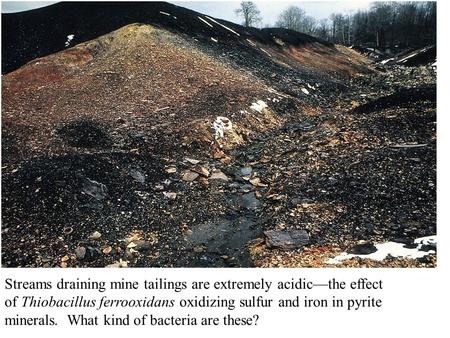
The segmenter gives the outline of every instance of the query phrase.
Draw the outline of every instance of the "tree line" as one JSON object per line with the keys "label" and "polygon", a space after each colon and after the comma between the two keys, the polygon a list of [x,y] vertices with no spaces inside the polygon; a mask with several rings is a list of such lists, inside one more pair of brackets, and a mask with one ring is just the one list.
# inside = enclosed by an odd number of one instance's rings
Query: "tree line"
{"label": "tree line", "polygon": [[[290,6],[281,12],[274,26],[290,29],[314,36],[335,43],[347,45],[365,45],[374,47],[407,46],[422,46],[436,43],[436,11],[437,7],[435,1],[417,2],[408,1],[398,2],[392,1],[390,2],[373,2],[368,10],[359,10],[355,12],[341,13],[334,13],[327,19],[318,20],[306,14],[304,10],[297,6]],[[258,26],[262,21],[261,13],[255,4],[250,1],[242,1],[236,13],[244,18],[244,26]]]}

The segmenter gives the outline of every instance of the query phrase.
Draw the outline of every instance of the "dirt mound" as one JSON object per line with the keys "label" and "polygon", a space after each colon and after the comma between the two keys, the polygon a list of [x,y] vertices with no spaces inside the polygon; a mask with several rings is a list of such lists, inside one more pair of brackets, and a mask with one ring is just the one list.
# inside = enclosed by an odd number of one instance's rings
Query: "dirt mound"
{"label": "dirt mound", "polygon": [[[15,217],[36,218],[46,222],[64,222],[69,216],[86,207],[101,207],[101,205],[90,205],[91,202],[113,200],[123,196],[123,187],[127,186],[141,189],[162,178],[164,174],[161,166],[150,158],[127,154],[115,153],[103,154],[65,155],[61,156],[36,158],[26,163],[15,172],[8,175],[3,184],[6,203],[2,206],[7,210],[15,210]],[[141,172],[142,178],[141,182],[133,177],[136,171]],[[99,196],[93,192],[97,186],[99,190]],[[122,202],[128,202],[125,197]],[[107,190],[100,188],[104,185]]]}
{"label": "dirt mound", "polygon": [[412,52],[406,55],[402,56],[398,63],[406,66],[415,66],[424,65],[432,63],[436,61],[436,45],[432,45],[434,46],[429,46]]}
{"label": "dirt mound", "polygon": [[405,50],[392,56],[387,57],[378,63],[385,66],[396,65],[408,66],[411,67],[415,67],[423,65],[428,65],[434,63],[436,60],[436,45],[432,45],[417,49],[413,48],[408,48]]}
{"label": "dirt mound", "polygon": [[[3,46],[2,65],[2,73],[7,73],[34,59],[63,50],[68,46],[72,46],[93,39],[130,24],[139,23],[148,24],[203,41],[212,42],[211,38],[224,43],[235,41],[241,43],[248,44],[247,39],[251,39],[268,46],[277,46],[275,39],[277,35],[287,44],[299,45],[311,42],[320,42],[320,40],[304,34],[280,29],[264,29],[246,28],[223,20],[212,18],[197,12],[165,2],[136,2],[132,3],[118,2],[90,2],[80,3],[62,2],[50,6],[25,12],[6,14],[2,14],[2,42]],[[73,38],[68,41],[68,35]]]}
{"label": "dirt mound", "polygon": [[381,97],[364,104],[354,109],[354,113],[368,113],[379,110],[387,108],[395,107],[399,107],[420,101],[427,101],[436,102],[436,85],[431,87],[409,88],[402,89],[394,93],[387,96]]}
{"label": "dirt mound", "polygon": [[73,121],[58,127],[56,131],[68,144],[75,147],[92,148],[107,148],[113,143],[104,126],[95,121],[88,120],[82,119],[84,120]]}

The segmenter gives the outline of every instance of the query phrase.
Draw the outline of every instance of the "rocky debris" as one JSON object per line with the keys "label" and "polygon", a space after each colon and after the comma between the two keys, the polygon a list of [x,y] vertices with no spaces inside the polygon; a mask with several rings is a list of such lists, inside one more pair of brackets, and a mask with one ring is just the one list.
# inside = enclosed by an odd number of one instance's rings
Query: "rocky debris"
{"label": "rocky debris", "polygon": [[418,49],[412,50],[408,49],[397,54],[384,59],[378,63],[382,65],[387,66],[396,65],[394,64],[412,67],[423,65],[428,65],[436,62],[436,45],[431,45]]}
{"label": "rocky debris", "polygon": [[193,165],[195,165],[201,162],[201,161],[195,159],[189,158],[185,158],[185,161]]}
{"label": "rocky debris", "polygon": [[97,240],[98,239],[102,236],[100,232],[96,231],[94,231],[89,237],[89,239],[93,240]]}
{"label": "rocky debris", "polygon": [[264,110],[262,109],[268,108],[268,105],[263,101],[262,100],[258,100],[257,102],[252,103],[252,105],[250,107],[251,109],[256,111],[260,113]]}
{"label": "rocky debris", "polygon": [[285,130],[289,132],[307,132],[311,130],[315,127],[315,124],[311,121],[303,121],[305,122],[290,124],[285,126]]}
{"label": "rocky debris", "polygon": [[309,234],[304,230],[271,230],[263,232],[266,237],[266,243],[269,248],[278,248],[284,250],[291,250],[301,248],[306,245],[309,244],[310,240]]}
{"label": "rocky debris", "polygon": [[111,253],[112,251],[112,247],[110,246],[106,246],[102,248],[102,253],[106,255]]}
{"label": "rocky debris", "polygon": [[137,182],[143,184],[145,183],[145,175],[143,173],[136,169],[131,169],[129,172],[130,176]]}
{"label": "rocky debris", "polygon": [[98,122],[90,120],[83,119],[70,122],[57,127],[55,132],[59,135],[70,145],[75,147],[90,148],[105,148],[112,145],[112,141],[104,126]]}
{"label": "rocky debris", "polygon": [[171,200],[175,200],[177,197],[177,193],[173,192],[168,192],[164,191],[163,194],[165,197]]}
{"label": "rocky debris", "polygon": [[198,166],[194,168],[191,170],[207,178],[210,174],[209,170],[206,168],[202,166]]}
{"label": "rocky debris", "polygon": [[166,174],[167,173],[172,174],[177,172],[177,168],[172,166],[165,169]]}
{"label": "rocky debris", "polygon": [[375,48],[359,46],[351,46],[350,48],[354,49],[355,50],[373,60],[374,60],[378,61],[383,59],[386,57],[386,53],[379,49]]}
{"label": "rocky debris", "polygon": [[100,201],[106,198],[108,193],[107,187],[102,183],[86,178],[83,181],[82,192],[92,197],[98,201]]}
{"label": "rocky debris", "polygon": [[244,177],[248,177],[252,174],[253,170],[251,167],[244,167],[239,170],[239,175]]}
{"label": "rocky debris", "polygon": [[256,194],[255,192],[249,192],[244,194],[239,197],[239,205],[245,209],[251,210],[255,210],[259,208],[261,206],[261,202],[257,199]]}
{"label": "rocky debris", "polygon": [[214,170],[209,178],[209,180],[214,180],[229,181],[229,180],[228,176],[223,173],[222,171],[218,170]]}
{"label": "rocky debris", "polygon": [[[416,238],[436,234],[436,103],[431,94],[416,100],[414,96],[435,86],[436,73],[433,67],[379,66],[379,71],[370,71],[366,59],[345,47],[311,44],[308,37],[283,30],[242,31],[237,25],[231,26],[242,38],[223,28],[217,44],[200,36],[208,26],[196,18],[201,30],[186,18],[187,26],[159,22],[157,26],[129,25],[82,44],[78,33],[73,39],[74,47],[33,62],[2,77],[2,193],[3,211],[2,262],[5,266],[147,266],[327,266],[326,260],[361,242],[383,243],[393,238]],[[354,256],[337,266],[431,266],[436,263],[432,242],[423,245],[410,241],[401,245],[423,249],[419,258],[374,260]],[[72,128],[70,133],[53,132],[79,118],[80,112],[98,122],[104,137],[112,141],[103,147],[73,146],[69,139],[95,138],[88,128]],[[278,242],[293,243],[299,224],[310,240],[301,249],[271,250],[261,233],[277,226]],[[228,116],[220,122],[232,127],[218,140],[210,129],[218,115]],[[187,13],[168,4],[162,19],[176,22],[170,8]],[[85,247],[84,259],[71,259],[78,247]],[[100,230],[101,238],[89,239],[87,235]],[[180,28],[192,30],[185,35],[175,34]],[[274,43],[273,32],[286,48]],[[258,49],[262,43],[272,57]]]}
{"label": "rocky debris", "polygon": [[[2,63],[2,69],[7,72],[14,70],[32,59],[67,49],[68,31],[73,38],[70,42],[70,46],[94,39],[99,36],[136,22],[162,27],[201,43],[205,43],[217,45],[226,44],[242,44],[247,50],[250,46],[255,54],[261,54],[267,57],[271,56],[269,52],[274,45],[281,47],[297,46],[307,43],[316,43],[328,48],[331,44],[308,35],[300,33],[277,28],[249,29],[233,23],[203,15],[179,6],[163,2],[138,3],[134,6],[119,3],[105,4],[96,3],[76,4],[58,4],[50,6],[37,12],[7,14],[3,16],[5,35],[4,44],[10,48],[14,46],[23,52],[6,51]],[[68,13],[84,18],[83,22],[73,23]],[[111,14],[101,20],[95,15],[100,12],[107,12]],[[20,39],[11,35],[16,31],[21,31]],[[53,25],[48,24],[45,18],[53,17]],[[283,46],[277,45],[273,40],[283,41]],[[62,27],[55,32],[55,26]],[[36,25],[31,25],[29,21],[34,21]],[[34,33],[33,39],[29,37]]]}
{"label": "rocky debris", "polygon": [[75,250],[75,254],[77,258],[77,259],[82,260],[85,258],[86,254],[86,248],[84,247],[77,247]]}
{"label": "rocky debris", "polygon": [[101,255],[101,251],[97,248],[95,248],[90,246],[84,247],[85,246],[80,246],[75,249],[75,254],[77,259],[81,261],[91,261],[96,259]]}
{"label": "rocky debris", "polygon": [[194,181],[201,175],[196,172],[192,171],[186,171],[183,175],[182,177],[183,181],[189,182],[193,182]]}
{"label": "rocky debris", "polygon": [[356,113],[371,113],[378,110],[391,107],[398,107],[406,104],[411,104],[418,101],[431,101],[436,102],[436,86],[429,86],[431,87],[408,88],[400,90],[392,94],[378,98],[358,107],[353,111]]}
{"label": "rocky debris", "polygon": [[[361,244],[354,246],[348,253],[344,252],[337,256],[328,260],[327,263],[332,264],[339,264],[344,261],[360,257],[377,261],[382,261],[389,257],[400,257],[410,259],[422,259],[427,255],[436,253],[436,236],[429,236],[414,240],[415,245],[393,242],[387,242],[374,245],[371,243],[369,248],[366,243],[364,248]],[[433,242],[434,246],[428,244]]]}
{"label": "rocky debris", "polygon": [[[376,260],[360,257],[351,258],[338,263],[329,260],[340,253],[339,247],[332,245],[315,245],[306,247],[302,250],[276,251],[276,255],[268,255],[263,258],[256,261],[257,267],[280,267],[301,268],[310,267],[314,268],[323,267],[367,268],[383,267],[408,268],[432,268],[436,266],[436,256],[432,254],[416,259],[412,258],[394,257],[387,257],[382,260]],[[252,254],[256,256],[261,254],[261,247],[252,248]]]}
{"label": "rocky debris", "polygon": [[356,255],[368,255],[373,253],[377,251],[377,250],[376,246],[372,243],[360,243],[362,244],[357,244],[351,247],[348,251],[350,253]]}
{"label": "rocky debris", "polygon": [[120,260],[114,263],[110,264],[105,267],[109,268],[124,268],[128,267],[128,261],[125,261],[121,259]]}
{"label": "rocky debris", "polygon": [[253,186],[258,187],[267,187],[268,185],[260,181],[262,180],[258,177],[256,177],[254,178],[249,180],[249,181]]}
{"label": "rocky debris", "polygon": [[130,242],[127,246],[127,248],[131,249],[131,248],[137,251],[145,251],[150,249],[151,248],[151,244],[149,241],[141,240],[134,240],[136,241]]}

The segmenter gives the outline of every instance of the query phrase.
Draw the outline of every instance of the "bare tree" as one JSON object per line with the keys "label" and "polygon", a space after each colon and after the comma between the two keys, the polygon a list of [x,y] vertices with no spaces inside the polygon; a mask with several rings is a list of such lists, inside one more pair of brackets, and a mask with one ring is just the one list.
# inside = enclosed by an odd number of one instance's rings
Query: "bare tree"
{"label": "bare tree", "polygon": [[291,6],[286,9],[279,15],[278,20],[275,25],[278,27],[299,31],[301,30],[302,22],[306,15],[304,10],[296,6]]}
{"label": "bare tree", "polygon": [[276,23],[276,26],[301,32],[303,33],[315,35],[317,28],[317,23],[315,19],[310,16],[307,16],[305,12],[302,8],[295,6],[291,6],[286,9],[280,14]]}
{"label": "bare tree", "polygon": [[240,8],[236,9],[235,11],[236,15],[243,17],[245,27],[249,27],[254,26],[262,21],[261,15],[259,10],[255,4],[253,2],[249,1],[242,1],[240,4]]}
{"label": "bare tree", "polygon": [[285,28],[309,34],[334,43],[348,45],[354,44],[382,48],[386,47],[411,46],[422,46],[436,43],[436,13],[437,7],[435,1],[378,1],[373,3],[368,10],[360,10],[355,12],[339,13],[333,13],[328,20],[317,21],[306,14],[301,7],[291,6],[281,12],[275,25],[277,27]]}
{"label": "bare tree", "polygon": [[335,13],[330,17],[332,25],[330,40],[335,43],[350,44],[364,44],[379,47],[392,47],[397,45],[406,46],[419,46],[436,43],[436,2],[430,1],[423,2],[421,1],[410,2],[412,1],[399,2],[393,1],[391,2],[374,2],[369,9],[364,11],[360,10],[355,13],[346,15]]}
{"label": "bare tree", "polygon": [[316,31],[317,38],[318,37],[322,39],[325,40],[329,38],[330,31],[330,27],[327,19],[322,19],[317,26]]}

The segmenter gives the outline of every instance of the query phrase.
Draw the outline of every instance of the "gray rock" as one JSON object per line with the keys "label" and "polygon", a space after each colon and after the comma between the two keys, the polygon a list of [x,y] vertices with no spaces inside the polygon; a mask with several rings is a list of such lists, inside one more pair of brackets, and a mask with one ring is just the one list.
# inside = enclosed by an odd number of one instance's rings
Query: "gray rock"
{"label": "gray rock", "polygon": [[200,175],[198,173],[191,171],[187,171],[183,174],[182,179],[183,180],[187,182],[191,182],[198,178]]}
{"label": "gray rock", "polygon": [[348,253],[356,255],[366,255],[371,254],[377,251],[377,249],[373,243],[367,242],[369,243],[365,243],[357,244],[352,247],[348,250]]}
{"label": "gray rock", "polygon": [[250,176],[252,172],[253,171],[251,167],[244,167],[240,169],[239,174],[242,176]]}
{"label": "gray rock", "polygon": [[229,179],[223,172],[219,170],[214,170],[209,178],[211,180],[217,180],[228,181]]}
{"label": "gray rock", "polygon": [[84,247],[77,247],[75,250],[75,254],[78,260],[83,260],[85,258],[86,254],[86,248]]}
{"label": "gray rock", "polygon": [[171,200],[175,200],[177,197],[177,193],[173,192],[165,192],[164,190],[163,194],[165,197]]}
{"label": "gray rock", "polygon": [[256,197],[255,193],[253,192],[248,192],[250,193],[243,194],[241,198],[241,206],[249,210],[255,210],[259,208],[261,204],[261,203]]}
{"label": "gray rock", "polygon": [[83,181],[82,187],[82,191],[86,194],[94,198],[99,201],[105,199],[107,196],[107,187],[103,184],[99,182],[85,178]]}
{"label": "gray rock", "polygon": [[85,259],[90,260],[92,260],[100,256],[101,255],[101,251],[99,249],[88,246],[86,249]]}
{"label": "gray rock", "polygon": [[133,242],[137,245],[132,249],[139,251],[142,251],[149,250],[151,246],[151,243],[149,241],[141,240],[137,240]]}
{"label": "gray rock", "polygon": [[132,169],[129,171],[129,175],[136,181],[141,184],[145,183],[145,175],[138,170],[134,169]]}
{"label": "gray rock", "polygon": [[240,186],[240,191],[245,193],[250,191],[253,190],[253,186],[250,184],[244,184]]}
{"label": "gray rock", "polygon": [[309,243],[310,240],[309,235],[305,230],[271,230],[263,232],[266,237],[266,243],[269,248],[277,248],[285,250],[290,250],[300,248]]}
{"label": "gray rock", "polygon": [[97,231],[94,231],[89,237],[89,239],[94,240],[96,240],[100,238],[101,237],[101,233]]}
{"label": "gray rock", "polygon": [[305,121],[301,123],[292,124],[285,128],[287,130],[285,131],[298,132],[307,132],[314,128],[315,126],[313,122],[309,121]]}
{"label": "gray rock", "polygon": [[185,161],[191,164],[195,165],[199,163],[200,163],[200,161],[195,159],[189,158],[185,158]]}

